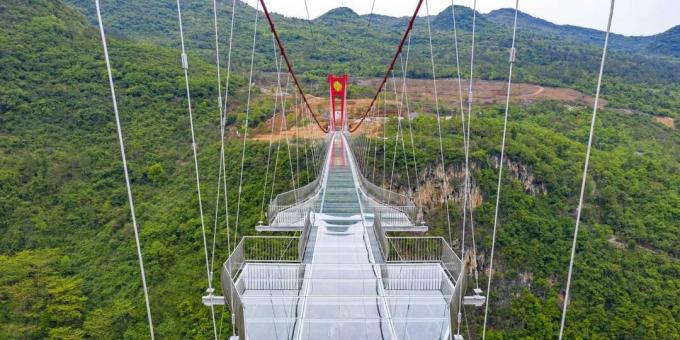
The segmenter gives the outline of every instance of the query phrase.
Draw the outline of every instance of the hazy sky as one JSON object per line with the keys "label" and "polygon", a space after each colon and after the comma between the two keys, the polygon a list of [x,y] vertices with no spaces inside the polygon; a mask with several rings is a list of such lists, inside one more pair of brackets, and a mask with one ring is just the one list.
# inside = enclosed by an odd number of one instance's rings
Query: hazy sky
{"label": "hazy sky", "polygon": [[[662,32],[680,23],[680,0],[617,0],[612,27],[613,32],[628,35],[650,35]],[[520,0],[519,4],[520,10],[540,18],[559,24],[568,24],[598,29],[602,30],[606,28],[606,23],[610,0]],[[370,14],[373,0],[307,0],[311,18],[315,18],[333,8],[342,6],[349,7],[359,14]],[[415,8],[417,0],[375,0],[375,13],[393,16],[410,16]],[[304,0],[266,0],[268,10],[288,16],[307,18]],[[486,13],[494,9],[501,8],[514,7],[515,0],[478,0],[477,5],[479,11]],[[451,4],[451,0],[429,0],[430,14],[436,14]],[[472,7],[474,0],[455,0],[455,4]],[[245,0],[248,4],[255,5],[255,0]],[[425,15],[425,6],[420,10],[420,15]]]}

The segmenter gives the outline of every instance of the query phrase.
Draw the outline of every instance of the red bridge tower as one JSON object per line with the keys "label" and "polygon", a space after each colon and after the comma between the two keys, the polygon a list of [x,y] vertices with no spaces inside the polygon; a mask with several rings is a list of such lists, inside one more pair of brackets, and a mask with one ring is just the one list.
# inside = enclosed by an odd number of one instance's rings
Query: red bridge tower
{"label": "red bridge tower", "polygon": [[337,76],[329,74],[327,78],[329,83],[330,91],[330,128],[334,130],[347,130],[348,126],[348,121],[346,113],[346,100],[348,76],[347,74]]}

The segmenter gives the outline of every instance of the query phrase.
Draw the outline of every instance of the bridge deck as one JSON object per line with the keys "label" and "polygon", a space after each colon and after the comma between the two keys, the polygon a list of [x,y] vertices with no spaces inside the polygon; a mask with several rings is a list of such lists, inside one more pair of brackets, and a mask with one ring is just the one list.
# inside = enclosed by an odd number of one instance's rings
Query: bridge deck
{"label": "bridge deck", "polygon": [[[262,263],[247,263],[239,279],[244,286],[243,298],[248,339],[443,339],[449,336],[449,292],[453,291],[453,286],[439,263],[412,263],[386,264],[379,251],[372,229],[372,214],[366,214],[360,195],[356,167],[350,154],[346,139],[339,133],[332,138],[321,197],[320,212],[316,214],[302,264]],[[300,283],[300,270],[305,270]]]}

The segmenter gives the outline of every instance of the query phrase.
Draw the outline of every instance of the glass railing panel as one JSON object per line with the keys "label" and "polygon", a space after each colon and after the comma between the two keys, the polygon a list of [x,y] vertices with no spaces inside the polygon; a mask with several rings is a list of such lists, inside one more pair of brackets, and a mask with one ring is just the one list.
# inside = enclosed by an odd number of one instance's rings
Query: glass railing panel
{"label": "glass railing panel", "polygon": [[306,319],[303,321],[302,334],[301,338],[306,340],[329,339],[371,340],[376,339],[390,340],[394,339],[391,332],[389,322],[386,320],[377,318],[375,319],[332,319],[328,320],[316,319]]}

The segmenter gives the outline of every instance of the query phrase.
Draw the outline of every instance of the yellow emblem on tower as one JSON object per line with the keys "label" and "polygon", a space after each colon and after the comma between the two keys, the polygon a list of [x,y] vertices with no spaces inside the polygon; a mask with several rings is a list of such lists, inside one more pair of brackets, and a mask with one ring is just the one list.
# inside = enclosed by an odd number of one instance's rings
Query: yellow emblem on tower
{"label": "yellow emblem on tower", "polygon": [[342,90],[343,86],[341,82],[336,80],[333,84],[333,87],[336,92],[340,92]]}

